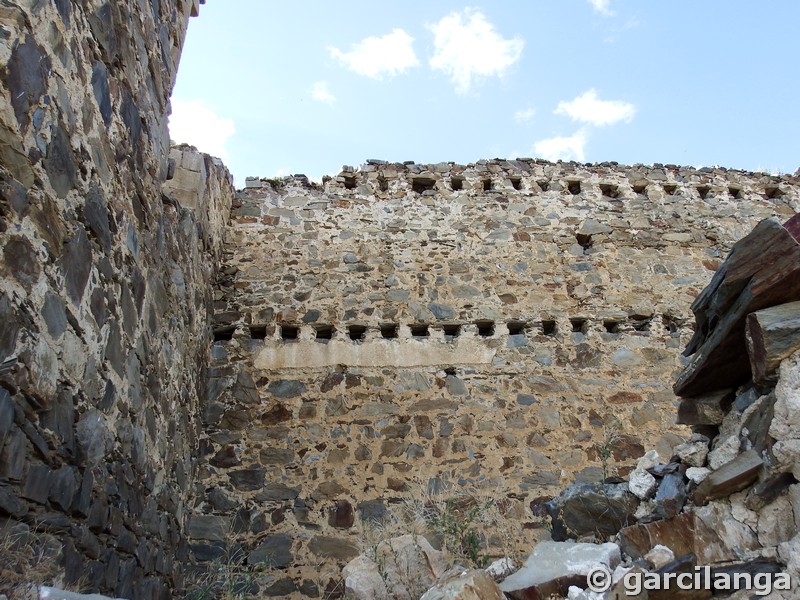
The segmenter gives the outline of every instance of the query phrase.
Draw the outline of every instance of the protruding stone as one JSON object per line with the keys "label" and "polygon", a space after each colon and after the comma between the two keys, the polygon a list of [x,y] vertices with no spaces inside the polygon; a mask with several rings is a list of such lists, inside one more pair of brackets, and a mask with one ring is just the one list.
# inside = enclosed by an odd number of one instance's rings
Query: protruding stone
{"label": "protruding stone", "polygon": [[693,497],[696,504],[701,505],[706,503],[710,500],[727,496],[748,486],[757,478],[763,467],[763,461],[755,450],[748,450],[710,474],[698,487],[695,491]]}

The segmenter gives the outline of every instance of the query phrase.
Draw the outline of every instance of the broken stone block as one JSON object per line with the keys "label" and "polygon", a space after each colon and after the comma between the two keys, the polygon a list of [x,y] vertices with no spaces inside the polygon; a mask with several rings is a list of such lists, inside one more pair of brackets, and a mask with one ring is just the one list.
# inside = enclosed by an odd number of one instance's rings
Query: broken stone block
{"label": "broken stone block", "polygon": [[670,518],[678,514],[685,503],[687,495],[683,472],[679,470],[673,473],[666,475],[662,480],[658,488],[655,499],[656,504],[655,515],[661,518]]}
{"label": "broken stone block", "polygon": [[696,299],[691,307],[697,323],[694,336],[683,354],[693,358],[672,387],[677,395],[685,397],[698,396],[718,388],[720,381],[733,385],[746,381],[750,375],[750,363],[745,340],[745,321],[748,314],[764,308],[798,300],[800,293],[800,238],[799,218],[796,214],[785,223],[774,217],[763,220],[745,237],[736,242],[722,266],[717,270],[711,282]]}
{"label": "broken stone block", "polygon": [[[436,580],[444,574],[449,565],[443,553],[434,549],[424,537],[407,534],[381,542],[369,553],[362,554],[352,559],[344,568],[342,572],[345,582],[345,592],[360,600],[387,600],[391,598],[407,598],[412,597],[431,587]],[[413,580],[409,580],[408,573],[414,573]],[[408,586],[415,588],[409,591]]]}
{"label": "broken stone block", "polygon": [[637,468],[630,473],[628,485],[630,492],[637,496],[638,498],[643,499],[649,498],[655,490],[658,485],[655,477],[646,470]]}
{"label": "broken stone block", "polygon": [[777,370],[781,362],[800,349],[800,302],[792,302],[757,311],[748,315],[746,337],[747,345],[754,382],[760,384],[771,378],[777,378]]}
{"label": "broken stone block", "polygon": [[520,569],[505,579],[500,585],[500,589],[512,599],[547,598],[554,594],[566,595],[570,586],[586,586],[586,575],[597,566],[603,565],[611,570],[620,563],[620,547],[612,543],[597,544],[545,541],[538,544]]}
{"label": "broken stone block", "polygon": [[506,597],[489,574],[482,570],[464,571],[457,577],[438,582],[435,586],[424,593],[420,600],[505,600]]}
{"label": "broken stone block", "polygon": [[681,399],[678,411],[677,423],[691,425],[720,425],[729,410],[735,397],[734,389],[727,389],[701,396]]}
{"label": "broken stone block", "polygon": [[725,497],[750,485],[759,475],[763,467],[763,461],[757,452],[753,450],[748,450],[724,465],[705,478],[695,491],[693,496],[694,502],[698,505],[702,505],[713,499]]}
{"label": "broken stone block", "polygon": [[692,467],[703,467],[709,452],[708,444],[708,440],[704,441],[694,441],[686,442],[677,446],[673,450],[673,454],[679,457],[684,465]]}
{"label": "broken stone block", "polygon": [[553,525],[552,538],[557,541],[563,541],[571,537],[579,537],[585,535],[612,536],[623,527],[636,521],[634,515],[640,500],[628,490],[628,482],[615,484],[574,484],[563,490],[559,496],[546,503]]}

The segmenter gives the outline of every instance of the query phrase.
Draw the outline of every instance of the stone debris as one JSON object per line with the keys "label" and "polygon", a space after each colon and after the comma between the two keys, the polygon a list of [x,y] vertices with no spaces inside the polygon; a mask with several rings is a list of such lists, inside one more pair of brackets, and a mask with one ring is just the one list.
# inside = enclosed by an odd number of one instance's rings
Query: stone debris
{"label": "stone debris", "polygon": [[492,577],[488,572],[479,570],[466,571],[455,578],[438,583],[422,595],[420,600],[505,600],[506,597]]}
{"label": "stone debris", "polygon": [[763,384],[770,375],[777,375],[780,363],[800,349],[800,302],[793,302],[751,313],[747,318],[746,340],[754,383]]}
{"label": "stone debris", "polygon": [[434,549],[424,537],[407,534],[378,543],[374,548],[350,561],[342,571],[346,592],[359,600],[382,600],[386,599],[407,600],[414,600],[431,587],[447,570],[449,565],[442,552]]}
{"label": "stone debris", "polygon": [[540,542],[519,570],[505,579],[500,585],[500,589],[510,598],[522,599],[535,597],[546,598],[553,594],[566,595],[570,586],[575,585],[582,587],[586,586],[586,577],[592,569],[602,565],[611,571],[620,563],[620,547],[613,543],[595,544],[564,542]]}
{"label": "stone debris", "polygon": [[681,374],[673,387],[676,394],[683,397],[692,397],[718,389],[723,381],[725,387],[746,381],[751,370],[745,343],[745,319],[752,312],[800,299],[800,215],[795,215],[783,224],[776,218],[767,219],[759,223],[753,231],[735,244],[725,262],[716,273],[711,282],[691,305],[697,321],[696,333],[684,354],[693,356],[691,362]]}

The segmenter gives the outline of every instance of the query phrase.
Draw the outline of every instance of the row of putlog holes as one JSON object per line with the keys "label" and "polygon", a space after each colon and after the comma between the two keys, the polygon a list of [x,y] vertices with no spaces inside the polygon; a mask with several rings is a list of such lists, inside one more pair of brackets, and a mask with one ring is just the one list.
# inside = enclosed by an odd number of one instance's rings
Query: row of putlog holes
{"label": "row of putlog holes", "polygon": [[[436,180],[432,178],[422,177],[412,178],[412,192],[421,193],[435,188]],[[603,197],[616,198],[621,194],[618,186],[613,184],[598,184]],[[779,186],[766,186],[763,194],[769,199],[779,199],[784,195]],[[577,195],[581,193],[582,189],[581,182],[576,180],[566,180],[567,188],[570,194]],[[465,178],[453,176],[450,180],[452,191],[463,191]],[[733,199],[743,199],[742,188],[730,185],[727,190],[729,197]],[[663,184],[662,188],[669,197],[677,194],[678,188],[677,184]],[[700,185],[696,189],[701,199],[706,199],[711,191],[710,186]],[[355,176],[345,176],[344,185],[346,189],[355,189],[357,181]],[[632,188],[634,193],[647,196],[647,184],[634,184]],[[510,177],[509,180],[515,190],[523,190],[522,178],[518,177]],[[492,178],[484,178],[482,182],[483,191],[490,191],[494,189]],[[550,190],[550,183],[544,179],[536,182],[542,192]],[[378,178],[380,191],[388,191],[388,181],[384,178]]]}
{"label": "row of putlog holes", "polygon": [[[495,321],[488,320],[478,320],[473,322],[480,337],[488,338],[494,336],[496,329]],[[292,341],[299,339],[300,328],[297,324],[279,324],[281,340]],[[314,326],[316,340],[324,342],[332,339],[336,329],[333,325],[322,324]],[[530,324],[524,321],[510,321],[505,324],[509,335],[525,335],[531,328]],[[408,326],[414,339],[423,339],[429,337],[431,325],[424,323],[415,323]],[[399,326],[396,322],[379,325],[380,334],[383,339],[395,339],[399,337]],[[368,328],[363,325],[352,324],[347,326],[347,336],[353,341],[362,341],[365,337]],[[460,337],[463,324],[443,324],[437,326],[442,328],[446,341]],[[569,320],[571,333],[589,333],[589,320],[584,318],[573,318]],[[558,327],[555,320],[542,320],[538,328],[541,335],[552,337],[558,333]],[[624,321],[609,319],[602,321],[604,333],[621,334]],[[217,328],[214,333],[214,342],[232,340],[236,327]],[[266,339],[268,330],[267,325],[249,325],[250,339],[261,340]],[[643,332],[650,331],[652,319],[632,319],[628,321],[634,331]],[[675,334],[678,330],[678,325],[671,317],[663,316],[662,323],[667,332]]]}

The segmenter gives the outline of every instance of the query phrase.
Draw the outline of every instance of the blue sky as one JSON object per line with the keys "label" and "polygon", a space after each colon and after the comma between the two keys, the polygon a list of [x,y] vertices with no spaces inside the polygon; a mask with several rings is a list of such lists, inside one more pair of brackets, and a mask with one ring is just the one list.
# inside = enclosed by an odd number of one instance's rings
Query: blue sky
{"label": "blue sky", "polygon": [[241,185],[246,177],[304,173],[315,179],[336,174],[344,163],[356,166],[370,158],[427,163],[450,161],[465,163],[485,158],[538,157],[586,162],[663,163],[793,172],[800,166],[800,5],[797,0],[745,1],[526,0],[474,3],[408,0],[403,3],[305,0],[290,3],[259,0],[209,0],[191,22],[172,100],[171,134],[175,141],[188,142],[223,159]]}

